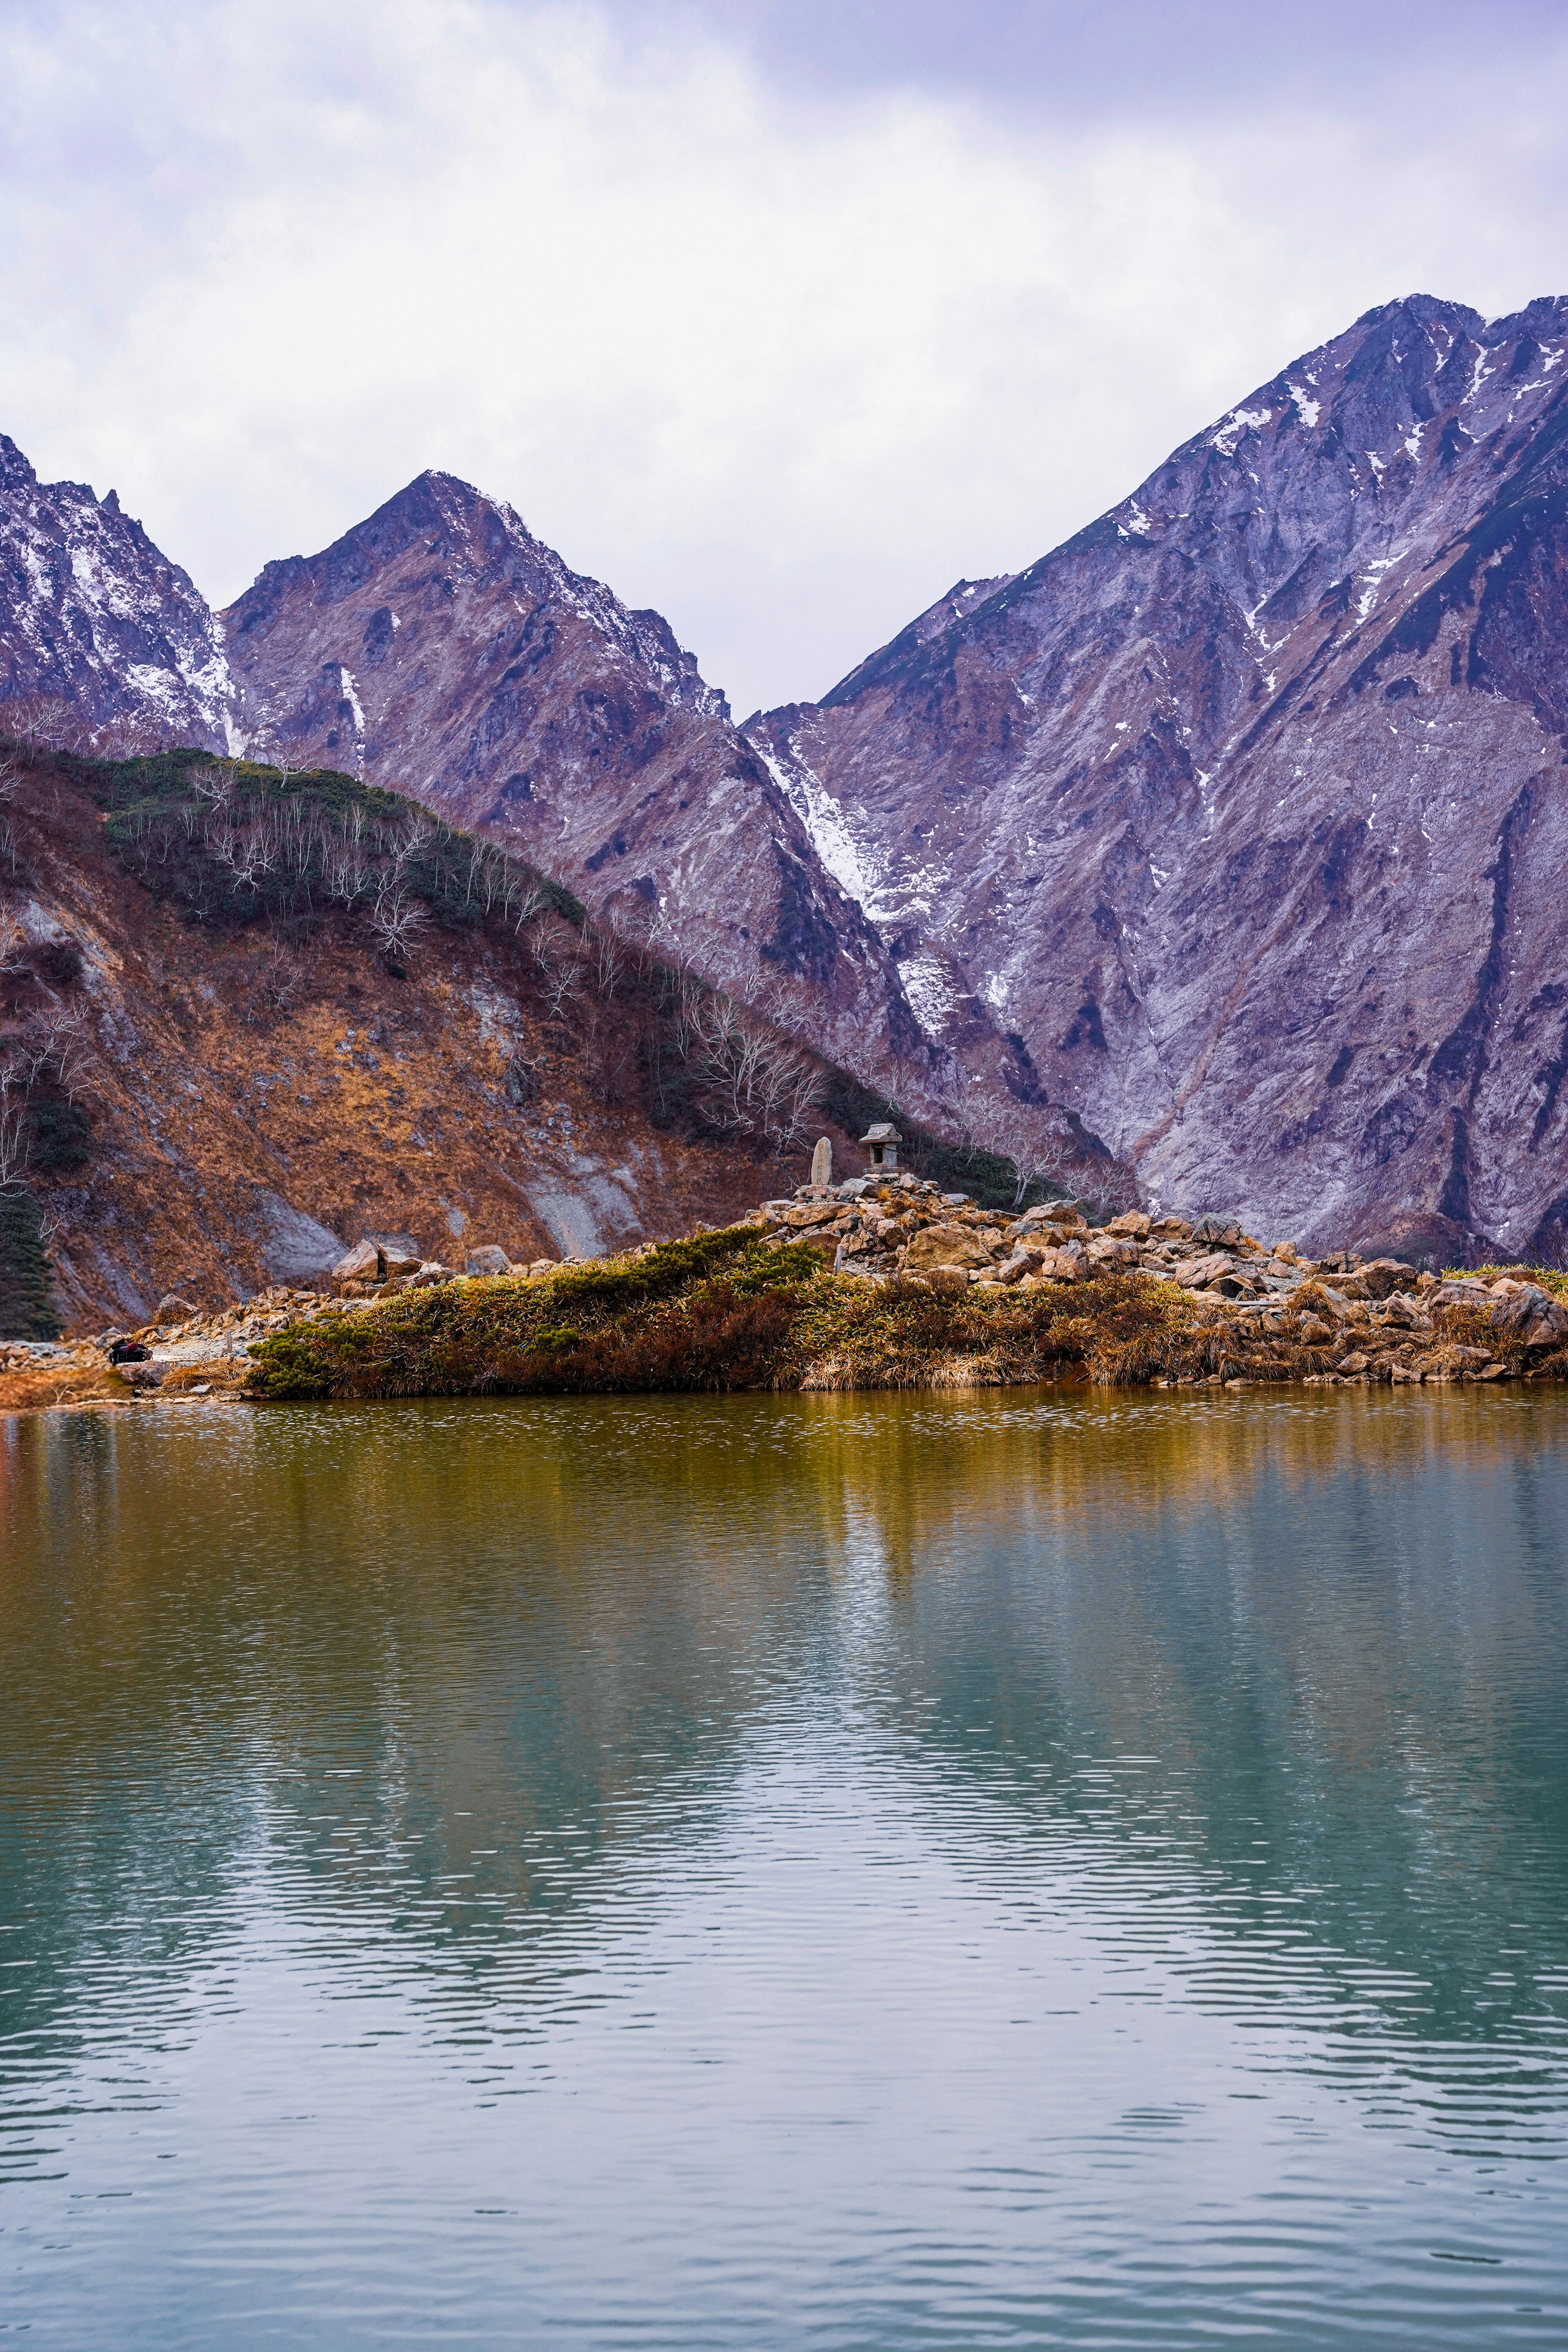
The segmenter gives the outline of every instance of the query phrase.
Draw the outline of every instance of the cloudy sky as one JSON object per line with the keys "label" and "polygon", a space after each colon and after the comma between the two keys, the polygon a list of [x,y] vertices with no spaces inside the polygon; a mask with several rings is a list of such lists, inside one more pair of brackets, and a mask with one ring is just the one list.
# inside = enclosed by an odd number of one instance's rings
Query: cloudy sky
{"label": "cloudy sky", "polygon": [[1190,432],[1372,304],[1419,289],[1497,314],[1568,287],[1568,12],[1538,0],[1270,8],[1084,0],[0,0],[0,422],[43,473],[110,487],[216,602],[234,596],[268,557],[319,548],[429,465],[505,497],[572,564],[664,611],[738,710],[819,692],[954,580],[1021,566],[1123,494]]}

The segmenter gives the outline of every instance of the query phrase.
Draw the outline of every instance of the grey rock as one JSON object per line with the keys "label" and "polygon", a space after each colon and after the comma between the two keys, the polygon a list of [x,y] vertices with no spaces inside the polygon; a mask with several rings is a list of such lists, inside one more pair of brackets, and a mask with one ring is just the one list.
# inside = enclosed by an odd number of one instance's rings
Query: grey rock
{"label": "grey rock", "polygon": [[504,1275],[511,1271],[511,1262],[507,1253],[498,1245],[484,1245],[468,1252],[466,1261],[466,1272],[470,1276],[496,1276]]}
{"label": "grey rock", "polygon": [[380,1251],[373,1240],[364,1237],[331,1267],[334,1283],[384,1279],[384,1268]]}

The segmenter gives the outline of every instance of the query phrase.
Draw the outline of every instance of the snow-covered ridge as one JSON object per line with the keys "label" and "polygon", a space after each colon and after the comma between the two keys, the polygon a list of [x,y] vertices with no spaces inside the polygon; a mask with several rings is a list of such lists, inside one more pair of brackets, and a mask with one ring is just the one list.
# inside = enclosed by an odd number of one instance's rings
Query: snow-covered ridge
{"label": "snow-covered ridge", "polygon": [[215,617],[186,573],[160,552],[136,520],[123,513],[112,489],[100,501],[86,484],[41,484],[16,446],[0,435],[0,698],[63,698],[112,741],[128,750],[173,738],[218,750],[235,749],[235,696]]}

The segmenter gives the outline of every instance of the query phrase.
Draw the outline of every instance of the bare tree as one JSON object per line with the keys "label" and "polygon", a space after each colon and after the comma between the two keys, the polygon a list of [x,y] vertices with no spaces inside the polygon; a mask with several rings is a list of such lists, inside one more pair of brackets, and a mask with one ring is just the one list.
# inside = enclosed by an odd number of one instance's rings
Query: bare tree
{"label": "bare tree", "polygon": [[26,1105],[24,1093],[9,1072],[0,1073],[0,1194],[13,1194],[24,1189],[31,1160],[31,1139],[26,1118]]}
{"label": "bare tree", "polygon": [[586,959],[574,943],[555,957],[543,977],[543,994],[552,1016],[558,1021],[565,1018],[567,1011],[584,992],[588,969]]}
{"label": "bare tree", "polygon": [[600,926],[593,941],[595,955],[595,986],[599,998],[605,1003],[612,1001],[625,973],[626,957],[623,945],[614,929],[607,926]]}
{"label": "bare tree", "polygon": [[821,1076],[812,1058],[764,1018],[723,992],[709,988],[690,975],[684,976],[675,1020],[677,1046],[689,1075],[702,1091],[707,1116],[724,1131],[762,1135],[781,1149],[795,1139],[821,1097]]}
{"label": "bare tree", "polygon": [[395,869],[384,869],[377,879],[376,895],[370,917],[373,930],[387,962],[401,962],[410,946],[427,925],[428,918],[424,905],[410,894]]}
{"label": "bare tree", "polygon": [[387,845],[394,872],[399,880],[406,876],[412,865],[428,853],[437,839],[437,828],[431,817],[422,809],[413,809],[395,829]]}
{"label": "bare tree", "polygon": [[371,866],[366,846],[366,820],[363,806],[356,802],[346,811],[338,826],[321,828],[320,859],[323,885],[329,898],[351,908],[371,887]]}
{"label": "bare tree", "polygon": [[33,1021],[16,1042],[17,1066],[24,1084],[28,1088],[52,1071],[55,1082],[73,1106],[85,1084],[94,1058],[93,1042],[82,1013],[72,1007],[56,1005]]}
{"label": "bare tree", "polygon": [[205,803],[210,810],[226,812],[234,805],[237,787],[237,771],[234,761],[221,761],[208,765],[204,763],[193,766],[187,772],[191,789],[198,803]]}
{"label": "bare tree", "polygon": [[291,1009],[302,984],[302,976],[297,958],[291,954],[282,938],[275,933],[269,952],[261,965],[258,980],[259,991],[266,1002],[276,1013],[286,1013]]}

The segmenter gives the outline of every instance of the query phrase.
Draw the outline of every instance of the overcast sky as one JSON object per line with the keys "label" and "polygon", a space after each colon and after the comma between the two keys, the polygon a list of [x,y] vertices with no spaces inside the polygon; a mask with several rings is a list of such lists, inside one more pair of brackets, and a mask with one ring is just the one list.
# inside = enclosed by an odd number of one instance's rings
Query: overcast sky
{"label": "overcast sky", "polygon": [[1152,0],[607,0],[596,6],[509,0],[1,1],[0,421],[44,474],[110,486],[216,602],[238,593],[267,558],[319,548],[430,465],[505,498],[573,564],[664,613],[739,710],[819,692],[957,578],[1019,568],[1128,491],[1180,440],[1370,305],[1419,289],[1497,314],[1568,287],[1568,13],[1542,4],[1186,6]]}

